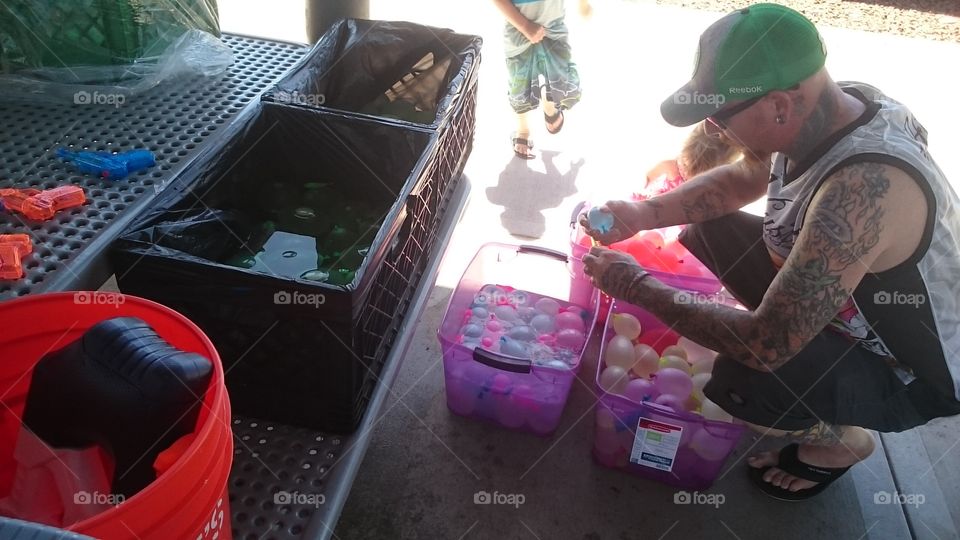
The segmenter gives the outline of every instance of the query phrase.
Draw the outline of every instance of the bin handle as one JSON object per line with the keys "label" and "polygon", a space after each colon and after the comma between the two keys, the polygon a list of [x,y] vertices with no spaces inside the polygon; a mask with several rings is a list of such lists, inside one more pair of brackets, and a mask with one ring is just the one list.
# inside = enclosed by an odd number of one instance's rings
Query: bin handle
{"label": "bin handle", "polygon": [[499,370],[517,373],[530,373],[532,364],[531,360],[512,357],[489,351],[478,346],[473,350],[473,360]]}
{"label": "bin handle", "polygon": [[565,263],[569,262],[568,254],[552,249],[533,245],[521,245],[518,249],[518,253],[531,253],[545,256],[553,258]]}
{"label": "bin handle", "polygon": [[575,207],[571,214],[570,221],[570,227],[573,228],[578,224],[578,218],[580,214],[588,204],[587,201],[580,201]]}

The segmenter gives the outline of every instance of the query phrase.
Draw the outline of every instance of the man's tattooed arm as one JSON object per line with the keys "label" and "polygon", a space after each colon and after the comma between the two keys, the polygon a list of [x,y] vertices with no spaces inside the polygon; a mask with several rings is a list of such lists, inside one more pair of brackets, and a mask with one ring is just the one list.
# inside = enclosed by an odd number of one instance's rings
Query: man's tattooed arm
{"label": "man's tattooed arm", "polygon": [[743,311],[706,301],[695,295],[678,296],[677,290],[651,278],[636,280],[637,272],[617,271],[606,273],[600,278],[604,291],[616,291],[626,301],[644,307],[681,334],[705,346],[723,353],[756,370],[776,370],[797,353],[827,325],[850,295],[876,258],[884,249],[884,205],[889,204],[890,176],[909,179],[899,170],[875,163],[863,163],[844,168],[825,182],[808,209],[804,225],[784,266],[773,281],[756,311]]}
{"label": "man's tattooed arm", "polygon": [[767,188],[769,177],[769,162],[761,162],[751,159],[744,159],[735,163],[714,168],[685,182],[672,191],[663,194],[657,197],[636,203],[650,219],[645,228],[658,228],[681,224],[703,222],[732,213],[763,196]]}

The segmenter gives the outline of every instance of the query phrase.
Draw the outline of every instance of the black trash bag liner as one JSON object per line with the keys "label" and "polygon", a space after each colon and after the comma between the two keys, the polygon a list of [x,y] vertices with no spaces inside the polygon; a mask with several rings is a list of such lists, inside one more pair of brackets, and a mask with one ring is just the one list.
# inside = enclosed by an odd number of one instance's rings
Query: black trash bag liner
{"label": "black trash bag liner", "polygon": [[[323,307],[311,313],[336,312],[338,318],[348,319],[360,309],[367,288],[380,261],[398,244],[398,234],[407,229],[406,200],[435,145],[435,135],[388,124],[273,103],[263,103],[244,121],[228,129],[223,146],[204,153],[170,185],[112,246],[112,257],[117,267],[150,265],[137,259],[150,259],[168,269],[195,274],[192,281],[209,297],[233,297],[239,285],[258,294],[248,301],[272,304],[277,289],[326,293]],[[275,222],[277,230],[290,231],[290,217],[277,211],[304,205],[304,184],[316,186],[315,229],[342,224],[351,231],[343,246],[357,248],[352,261],[359,265],[349,283],[321,282],[226,263],[240,252],[256,253],[271,232],[264,222]],[[351,215],[375,216],[366,230],[350,227]],[[136,284],[141,293],[163,285]],[[183,288],[183,294],[190,297],[198,292]],[[136,282],[136,271],[127,278],[128,283]],[[323,235],[317,245],[330,239]]]}
{"label": "black trash bag liner", "polygon": [[[217,347],[223,361],[233,410],[238,414],[336,433],[351,433],[361,419],[431,253],[434,217],[444,196],[436,191],[449,185],[439,179],[433,164],[438,158],[438,134],[356,116],[274,103],[261,103],[226,128],[219,146],[209,148],[181,172],[111,246],[110,257],[122,292],[152,299],[181,313],[198,325]],[[255,249],[262,241],[265,221],[272,221],[280,231],[285,226],[275,208],[312,207],[322,227],[370,209],[378,211],[378,227],[360,240],[369,247],[352,281],[341,285],[235,266],[226,263],[244,244]],[[309,195],[304,195],[305,184],[316,184]]]}
{"label": "black trash bag liner", "polygon": [[464,92],[479,56],[482,39],[475,35],[458,34],[449,29],[436,28],[412,23],[343,19],[334,24],[290,73],[264,94],[264,100],[308,107],[347,111],[381,117],[390,117],[411,123],[435,127],[445,122],[454,109],[453,104]]}
{"label": "black trash bag liner", "polygon": [[263,242],[263,235],[249,215],[235,210],[224,210],[203,207],[192,209],[171,211],[163,221],[133,232],[127,237],[130,241],[152,246],[154,254],[176,257],[182,254],[190,255],[199,260],[222,262],[246,245],[255,245]]}

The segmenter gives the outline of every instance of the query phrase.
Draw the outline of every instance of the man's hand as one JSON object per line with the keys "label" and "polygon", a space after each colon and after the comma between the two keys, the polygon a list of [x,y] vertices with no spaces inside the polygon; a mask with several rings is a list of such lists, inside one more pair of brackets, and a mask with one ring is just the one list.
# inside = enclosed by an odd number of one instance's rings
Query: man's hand
{"label": "man's hand", "polygon": [[631,255],[600,247],[593,247],[590,252],[583,257],[584,267],[584,273],[591,277],[593,284],[611,297],[622,299],[634,298],[631,293],[635,291],[635,287],[647,274]]}
{"label": "man's hand", "polygon": [[613,215],[614,223],[610,231],[604,233],[590,227],[586,211],[581,214],[578,220],[586,233],[601,243],[606,245],[632,237],[642,230],[653,228],[654,224],[654,219],[643,205],[627,201],[609,201],[600,207],[601,211],[607,212]]}
{"label": "man's hand", "polygon": [[545,28],[541,25],[540,25],[531,21],[522,29],[524,35],[531,43],[535,44],[541,42],[545,36]]}

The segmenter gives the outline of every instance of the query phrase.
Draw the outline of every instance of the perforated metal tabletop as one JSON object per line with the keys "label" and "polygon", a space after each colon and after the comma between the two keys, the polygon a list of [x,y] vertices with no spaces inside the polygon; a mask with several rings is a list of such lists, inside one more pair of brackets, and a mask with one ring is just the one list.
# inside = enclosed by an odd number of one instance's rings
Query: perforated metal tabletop
{"label": "perforated metal tabletop", "polygon": [[[68,184],[83,186],[88,200],[82,207],[60,212],[47,222],[34,222],[0,209],[0,234],[29,233],[35,250],[24,259],[25,278],[14,281],[0,281],[0,301],[41,292],[71,290],[97,290],[112,274],[105,256],[109,245],[194,158],[219,148],[219,137],[271,83],[280,78],[308,50],[307,46],[226,34],[223,39],[236,53],[236,62],[223,76],[159,86],[121,106],[0,104],[4,127],[0,136],[0,187],[47,189]],[[468,197],[469,183],[462,177],[439,213],[445,217],[436,231],[436,245],[403,314],[404,320],[381,371],[364,419],[354,435],[340,436],[243,417],[234,417],[235,455],[229,483],[233,536],[237,539],[303,539],[330,538],[364,456],[379,415],[384,406],[419,317],[429,297],[445,248]],[[158,165],[115,182],[80,174],[54,156],[58,147],[102,151],[146,148],[155,153]],[[289,504],[277,504],[277,492],[292,495]]]}
{"label": "perforated metal tabletop", "polygon": [[[111,276],[103,253],[124,227],[198,155],[217,146],[218,136],[249,104],[291,67],[309,50],[307,46],[225,34],[223,39],[235,52],[236,60],[226,73],[217,77],[185,79],[162,84],[141,95],[130,98],[123,106],[84,104],[42,105],[0,103],[3,127],[0,133],[0,188],[50,188],[70,184],[83,186],[88,200],[84,206],[59,212],[52,220],[37,222],[0,210],[0,234],[30,233],[35,251],[24,259],[25,277],[19,280],[0,280],[0,301],[43,291],[96,289]],[[157,165],[116,182],[81,174],[54,156],[58,147],[112,152],[144,147],[155,153]]]}

